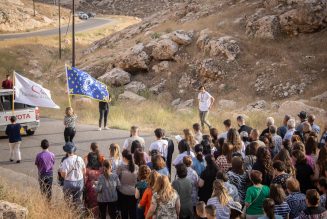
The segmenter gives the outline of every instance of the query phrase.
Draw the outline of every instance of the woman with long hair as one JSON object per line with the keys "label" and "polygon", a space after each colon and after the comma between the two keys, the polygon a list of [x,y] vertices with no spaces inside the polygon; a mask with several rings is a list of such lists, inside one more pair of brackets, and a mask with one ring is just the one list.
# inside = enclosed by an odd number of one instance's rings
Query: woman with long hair
{"label": "woman with long hair", "polygon": [[285,166],[285,172],[293,176],[295,176],[295,170],[290,154],[288,150],[284,148],[282,148],[279,152],[273,159],[273,161],[274,161],[278,160],[283,162]]}
{"label": "woman with long hair", "polygon": [[200,143],[203,147],[203,154],[206,155],[211,154],[213,147],[212,140],[210,135],[203,135],[203,137],[201,143]]}
{"label": "woman with long hair", "polygon": [[137,178],[138,168],[135,164],[132,157],[132,154],[127,151],[129,150],[124,150],[122,153],[122,164],[118,167],[117,172],[118,175],[121,183],[121,185],[118,190],[119,199],[119,203],[121,211],[121,215],[123,219],[134,218],[136,218],[136,205],[135,190],[135,186],[137,182]]}
{"label": "woman with long hair", "polygon": [[258,218],[259,219],[283,219],[283,217],[279,215],[275,215],[274,211],[275,207],[275,203],[273,199],[267,198],[266,198],[263,203],[263,207],[265,214],[266,215]]}
{"label": "woman with long hair", "polygon": [[140,167],[140,166],[145,165],[146,165],[146,161],[145,158],[144,153],[141,148],[137,148],[134,152],[133,156],[135,164]]}
{"label": "woman with long hair", "polygon": [[98,179],[102,172],[102,166],[105,159],[103,155],[100,153],[98,144],[96,142],[92,142],[90,146],[91,152],[90,152],[84,157],[84,161],[86,165],[86,172],[84,180],[85,184],[85,192],[84,200],[85,206],[93,212],[93,214],[97,215],[98,214],[97,203],[97,194],[94,188],[94,182],[98,181]]}
{"label": "woman with long hair", "polygon": [[179,153],[176,157],[172,164],[175,166],[183,162],[183,158],[186,156],[190,156],[195,157],[194,153],[191,151],[189,143],[184,139],[182,139],[178,144],[178,149]]}
{"label": "woman with long hair", "polygon": [[155,218],[168,219],[176,219],[179,217],[180,211],[180,200],[178,195],[176,191],[172,187],[168,177],[166,176],[159,176],[155,184],[152,199],[151,205],[148,212],[146,216],[146,219],[148,219],[155,215],[157,217]]}
{"label": "woman with long hair", "polygon": [[[145,165],[140,165],[142,166],[139,166],[138,177],[138,181],[136,184],[135,197],[137,200],[138,205],[141,199],[147,187],[147,179],[150,174],[151,171],[149,167]],[[144,209],[140,208],[137,208],[137,218],[139,219],[143,219],[144,217]]]}
{"label": "woman with long hair", "polygon": [[309,189],[315,188],[314,187],[312,180],[314,178],[314,174],[313,170],[310,165],[307,164],[307,161],[305,155],[302,151],[298,150],[294,150],[293,152],[292,150],[292,157],[294,164],[295,162],[296,175],[296,179],[299,181],[300,185],[300,189],[302,193],[304,193]]}
{"label": "woman with long hair", "polygon": [[233,151],[233,145],[229,143],[224,143],[223,147],[222,148],[222,155],[218,156],[217,160],[216,158],[216,163],[219,168],[223,171],[226,172],[230,169],[232,165],[231,164],[232,155]]}
{"label": "woman with long hair", "polygon": [[144,209],[144,217],[146,217],[150,207],[152,198],[154,186],[157,181],[158,177],[160,177],[160,175],[157,171],[153,170],[152,170],[148,176],[146,181],[147,183],[147,187],[144,192],[142,197],[139,203],[138,208]]}
{"label": "woman with long hair", "polygon": [[227,137],[226,142],[233,145],[233,152],[237,152],[242,154],[243,156],[245,153],[245,146],[238,132],[235,128],[231,128],[227,133]]}
{"label": "woman with long hair", "polygon": [[109,147],[109,159],[108,159],[111,165],[113,173],[114,171],[115,173],[118,167],[122,162],[120,154],[120,146],[118,144],[114,143],[111,143]]}
{"label": "woman with long hair", "polygon": [[120,185],[120,181],[118,176],[114,173],[112,171],[111,165],[109,161],[105,160],[103,163],[103,173],[99,178],[97,185],[96,183],[97,200],[99,208],[99,215],[101,219],[106,219],[107,212],[107,208],[108,210],[110,218],[117,218],[118,202],[117,203],[118,199],[117,189]]}
{"label": "woman with long hair", "polygon": [[327,172],[326,166],[327,168],[327,149],[326,147],[322,147],[319,152],[318,158],[315,167],[314,171],[315,173],[315,177],[313,178],[317,179],[321,177],[326,177],[325,174],[326,170]]}
{"label": "woman with long hair", "polygon": [[215,206],[217,212],[217,216],[219,216],[219,219],[229,219],[230,217],[230,210],[228,205],[232,200],[232,199],[228,193],[227,189],[225,188],[224,183],[222,180],[215,180],[213,183],[213,190],[212,197],[207,201],[207,205],[211,205]]}
{"label": "woman with long hair", "polygon": [[192,167],[196,172],[199,175],[197,176],[201,176],[201,172],[202,173],[206,166],[206,164],[203,153],[203,146],[201,144],[197,144],[194,149],[196,156],[192,158]]}
{"label": "woman with long hair", "polygon": [[271,156],[269,149],[266,147],[259,147],[257,151],[257,160],[252,169],[260,171],[262,174],[263,179],[262,182],[263,185],[267,185],[269,186],[273,177],[273,172]]}
{"label": "woman with long hair", "polygon": [[77,116],[74,112],[73,108],[71,107],[67,107],[65,111],[64,124],[65,128],[64,133],[64,138],[66,143],[69,142],[73,142],[73,140],[75,136],[76,132],[76,127],[75,129],[76,124]]}
{"label": "woman with long hair", "polygon": [[271,184],[270,189],[270,198],[274,200],[275,204],[274,214],[282,216],[284,219],[288,219],[291,210],[287,202],[285,201],[286,197],[284,190],[280,184]]}
{"label": "woman with long hair", "polygon": [[219,170],[219,169],[214,160],[214,159],[213,155],[206,155],[205,159],[207,165],[204,171],[201,173],[199,181],[199,190],[198,194],[199,198],[199,201],[203,201],[206,203],[211,196],[213,190],[212,186],[215,179],[216,175]]}
{"label": "woman with long hair", "polygon": [[[310,165],[313,170],[315,166],[315,163],[312,157],[307,155],[306,154],[305,145],[301,142],[296,142],[293,144],[293,148],[292,151],[297,150],[298,150],[302,151],[305,155],[306,160],[308,165]],[[294,162],[293,163],[294,165]]]}
{"label": "woman with long hair", "polygon": [[166,168],[166,164],[164,160],[161,155],[155,155],[157,156],[153,156],[152,161],[153,165],[153,169],[157,171],[159,174],[164,175],[170,177],[170,176],[167,166]]}
{"label": "woman with long hair", "polygon": [[190,129],[185,129],[183,130],[184,138],[191,148],[193,149],[195,145],[199,143],[195,138],[194,135]]}
{"label": "woman with long hair", "polygon": [[260,171],[256,170],[252,170],[250,173],[250,179],[253,185],[248,188],[246,192],[245,202],[246,210],[246,218],[249,219],[255,219],[263,215],[263,211],[262,206],[265,199],[269,197],[270,189],[267,185],[262,185],[262,174]]}
{"label": "woman with long hair", "polygon": [[257,149],[259,148],[259,144],[256,142],[252,142],[247,146],[246,150],[245,155],[246,153],[244,160],[244,165],[243,163],[244,169],[245,171],[249,171],[253,169],[252,168],[257,159],[256,155],[257,153]]}
{"label": "woman with long hair", "polygon": [[232,165],[231,170],[227,172],[227,175],[231,184],[233,184],[238,190],[238,192],[240,199],[241,204],[243,205],[244,203],[245,196],[248,178],[246,171],[244,171],[243,164],[243,160],[241,157],[237,156],[236,156],[232,158]]}
{"label": "woman with long hair", "polygon": [[311,157],[316,164],[318,158],[319,152],[317,138],[317,136],[314,132],[313,135],[308,136],[306,141],[305,144],[305,149],[306,155]]}
{"label": "woman with long hair", "polygon": [[212,141],[213,145],[216,145],[218,140],[218,134],[219,136],[218,129],[214,128],[210,128],[209,131]]}

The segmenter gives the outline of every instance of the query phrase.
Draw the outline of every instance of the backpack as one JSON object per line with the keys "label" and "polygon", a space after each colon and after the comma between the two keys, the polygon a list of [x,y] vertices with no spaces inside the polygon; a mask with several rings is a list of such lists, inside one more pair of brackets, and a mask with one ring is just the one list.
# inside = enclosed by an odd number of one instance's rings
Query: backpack
{"label": "backpack", "polygon": [[88,154],[87,159],[88,160],[87,167],[88,168],[97,170],[100,169],[101,165],[99,161],[99,159],[96,153],[92,153],[92,152]]}

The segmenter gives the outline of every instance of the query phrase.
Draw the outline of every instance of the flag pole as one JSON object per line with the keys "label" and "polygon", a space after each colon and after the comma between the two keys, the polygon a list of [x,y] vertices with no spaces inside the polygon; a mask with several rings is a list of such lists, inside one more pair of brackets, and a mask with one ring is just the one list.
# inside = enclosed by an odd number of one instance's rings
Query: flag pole
{"label": "flag pole", "polygon": [[69,91],[68,76],[67,67],[69,66],[65,65],[66,77],[67,84],[67,88],[68,102],[70,108],[71,106],[70,91]]}
{"label": "flag pole", "polygon": [[12,91],[13,89],[12,94],[12,116],[14,116],[14,112],[15,112],[14,106],[15,92],[15,71],[13,71],[13,84]]}

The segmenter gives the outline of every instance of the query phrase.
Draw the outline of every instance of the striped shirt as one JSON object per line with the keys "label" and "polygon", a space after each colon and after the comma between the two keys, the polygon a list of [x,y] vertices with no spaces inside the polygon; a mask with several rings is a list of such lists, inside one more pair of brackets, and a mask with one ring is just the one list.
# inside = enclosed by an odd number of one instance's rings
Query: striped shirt
{"label": "striped shirt", "polygon": [[291,210],[290,213],[290,218],[294,218],[298,217],[301,212],[305,209],[306,209],[306,204],[305,200],[306,198],[305,194],[298,192],[294,192],[287,196],[286,201],[288,204]]}
{"label": "striped shirt", "polygon": [[211,205],[215,206],[216,210],[216,219],[229,219],[230,217],[230,210],[228,206],[228,203],[226,206],[222,206],[219,202],[217,198],[218,197],[213,197],[208,200],[207,205]]}
{"label": "striped shirt", "polygon": [[230,183],[234,185],[238,190],[238,192],[240,199],[241,204],[243,205],[244,203],[246,193],[247,185],[247,175],[245,171],[244,174],[241,175],[236,173],[232,171],[228,171],[227,173]]}
{"label": "striped shirt", "polygon": [[284,219],[288,217],[287,216],[290,212],[291,210],[288,204],[286,204],[288,203],[284,201],[283,203],[278,205],[276,203],[275,207],[274,212],[276,215],[279,215],[283,217]]}

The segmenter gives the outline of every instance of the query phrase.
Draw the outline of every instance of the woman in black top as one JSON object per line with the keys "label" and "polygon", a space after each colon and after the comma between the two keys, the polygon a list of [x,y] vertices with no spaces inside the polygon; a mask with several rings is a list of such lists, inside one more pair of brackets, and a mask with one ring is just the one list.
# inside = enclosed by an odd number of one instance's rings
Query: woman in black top
{"label": "woman in black top", "polygon": [[205,158],[207,165],[205,169],[201,174],[199,181],[199,191],[198,193],[199,197],[199,201],[203,201],[206,203],[211,196],[213,191],[213,183],[216,177],[216,175],[219,169],[214,160],[214,158],[213,156],[209,154]]}
{"label": "woman in black top", "polygon": [[271,155],[269,149],[266,147],[259,147],[256,155],[257,159],[252,168],[253,170],[257,170],[261,172],[262,174],[262,184],[265,185],[270,186],[271,181],[273,177],[273,172]]}
{"label": "woman in black top", "polygon": [[108,129],[107,124],[107,120],[109,112],[109,107],[110,97],[108,101],[100,101],[99,104],[99,115],[100,113],[99,122],[99,129],[97,130],[101,131],[102,120],[104,120],[104,129],[106,130]]}

